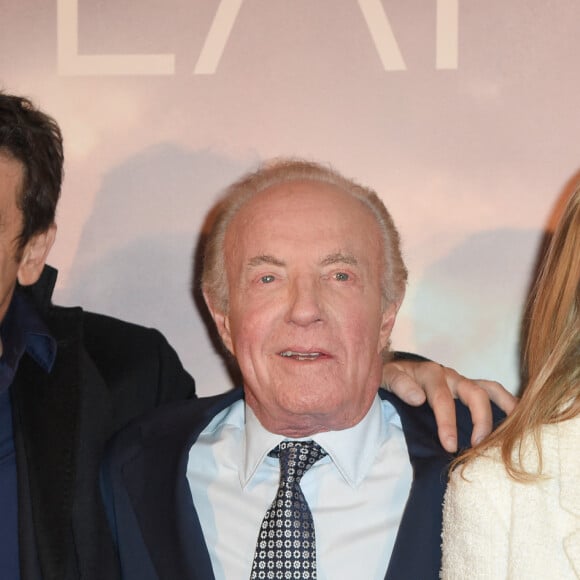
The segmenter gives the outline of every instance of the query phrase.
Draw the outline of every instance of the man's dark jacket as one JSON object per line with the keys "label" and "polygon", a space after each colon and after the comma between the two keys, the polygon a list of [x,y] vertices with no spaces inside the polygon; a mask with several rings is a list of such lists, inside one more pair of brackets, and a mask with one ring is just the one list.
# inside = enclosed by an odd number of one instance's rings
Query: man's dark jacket
{"label": "man's dark jacket", "polygon": [[117,562],[98,488],[98,473],[105,443],[117,431],[135,417],[167,401],[193,397],[195,392],[194,380],[185,372],[175,352],[159,332],[75,308],[56,307],[50,303],[57,272],[47,266],[40,281],[33,286],[16,290],[29,296],[57,343],[57,357],[51,372],[47,373],[28,355],[24,354],[12,385],[13,416],[18,482],[19,538],[22,580],[116,580],[119,576]]}
{"label": "man's dark jacket", "polygon": [[[102,485],[107,513],[111,521],[119,551],[124,580],[212,580],[214,576],[208,551],[186,477],[189,451],[201,432],[215,415],[243,396],[240,388],[226,394],[168,405],[137,421],[117,436],[105,457],[102,473]],[[385,572],[385,580],[438,580],[441,557],[440,539],[443,498],[447,480],[447,469],[451,457],[439,444],[434,416],[428,405],[409,407],[392,394],[380,389],[379,395],[393,404],[400,415],[413,471],[413,481],[388,568]],[[468,410],[457,402],[457,415],[459,444],[465,447],[469,445],[472,426]]]}

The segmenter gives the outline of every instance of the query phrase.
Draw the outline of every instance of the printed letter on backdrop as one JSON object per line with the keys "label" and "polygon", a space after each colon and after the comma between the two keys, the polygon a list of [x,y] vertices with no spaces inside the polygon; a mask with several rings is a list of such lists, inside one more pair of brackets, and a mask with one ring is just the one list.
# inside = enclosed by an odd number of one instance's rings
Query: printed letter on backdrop
{"label": "printed letter on backdrop", "polygon": [[128,55],[78,55],[78,0],[58,0],[57,8],[58,73],[62,76],[75,76],[80,75],[89,76],[124,75],[174,75],[174,54]]}

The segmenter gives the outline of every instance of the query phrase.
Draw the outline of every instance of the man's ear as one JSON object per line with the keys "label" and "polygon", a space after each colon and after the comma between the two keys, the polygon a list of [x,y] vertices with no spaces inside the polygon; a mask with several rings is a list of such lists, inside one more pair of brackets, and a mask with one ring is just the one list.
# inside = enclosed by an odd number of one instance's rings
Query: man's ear
{"label": "man's ear", "polygon": [[22,252],[17,275],[19,283],[24,286],[34,284],[39,278],[43,270],[49,252],[53,245],[56,234],[56,225],[52,224],[46,231],[34,235],[26,244]]}
{"label": "man's ear", "polygon": [[402,303],[402,298],[401,301],[387,305],[382,314],[380,333],[380,342],[383,349],[389,344],[389,340],[395,323],[398,311]]}
{"label": "man's ear", "polygon": [[223,308],[217,308],[207,294],[203,292],[204,299],[217,328],[219,334],[225,346],[229,352],[233,354],[233,345],[231,335],[229,316],[223,312]]}

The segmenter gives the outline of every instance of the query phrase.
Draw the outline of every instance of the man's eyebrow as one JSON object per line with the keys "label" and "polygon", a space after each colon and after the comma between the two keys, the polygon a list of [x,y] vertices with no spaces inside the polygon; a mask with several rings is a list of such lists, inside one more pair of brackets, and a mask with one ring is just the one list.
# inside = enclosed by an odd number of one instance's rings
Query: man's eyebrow
{"label": "man's eyebrow", "polygon": [[322,260],[320,265],[325,266],[336,264],[340,264],[357,265],[358,261],[353,255],[349,254],[344,254],[339,252],[328,255]]}
{"label": "man's eyebrow", "polygon": [[285,265],[284,262],[270,255],[259,255],[251,258],[248,262],[248,267],[253,267],[265,264],[267,264],[281,267]]}

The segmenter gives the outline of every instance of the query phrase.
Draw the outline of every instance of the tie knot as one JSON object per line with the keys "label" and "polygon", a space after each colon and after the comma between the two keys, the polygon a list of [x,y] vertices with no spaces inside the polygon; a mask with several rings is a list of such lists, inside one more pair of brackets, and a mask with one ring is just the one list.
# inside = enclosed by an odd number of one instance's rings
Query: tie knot
{"label": "tie knot", "polygon": [[306,471],[320,459],[328,454],[315,442],[311,440],[307,441],[283,441],[269,454],[280,458],[281,480],[292,484],[298,484]]}

